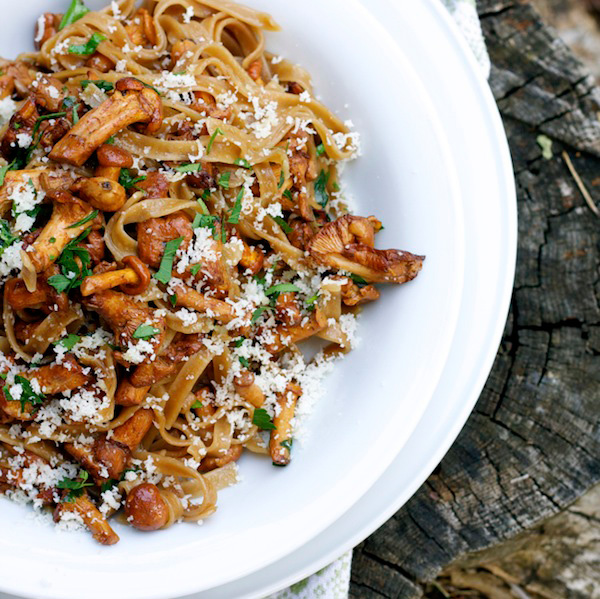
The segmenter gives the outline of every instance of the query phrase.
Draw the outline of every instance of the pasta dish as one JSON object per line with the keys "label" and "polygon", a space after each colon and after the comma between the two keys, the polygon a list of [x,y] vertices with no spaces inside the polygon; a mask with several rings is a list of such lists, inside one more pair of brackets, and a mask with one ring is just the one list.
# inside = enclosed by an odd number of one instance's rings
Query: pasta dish
{"label": "pasta dish", "polygon": [[322,378],[336,359],[352,348],[357,310],[380,297],[374,283],[407,283],[419,273],[424,257],[398,250],[375,249],[375,235],[383,228],[379,219],[350,215],[340,175],[343,165],[359,154],[359,135],[315,98],[308,72],[265,49],[265,32],[279,29],[269,15],[224,0],[119,0],[94,13],[80,0],[65,1],[65,13],[40,15],[35,31],[36,51],[0,63],[0,282],[3,297],[0,354],[0,490],[9,497],[51,514],[60,527],[87,527],[98,542],[109,545],[119,540],[108,520],[115,514],[140,531],[163,529],[178,521],[201,521],[216,511],[217,491],[236,482],[238,460],[244,451],[264,455],[276,466],[288,466],[306,414],[318,398]]}

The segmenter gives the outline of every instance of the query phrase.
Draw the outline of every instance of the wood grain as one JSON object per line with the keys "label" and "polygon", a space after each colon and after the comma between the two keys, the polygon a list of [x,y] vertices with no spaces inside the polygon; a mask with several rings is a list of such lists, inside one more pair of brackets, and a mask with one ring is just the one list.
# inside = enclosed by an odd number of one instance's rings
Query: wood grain
{"label": "wood grain", "polygon": [[[350,597],[355,599],[388,598],[416,599],[423,594],[423,582],[433,580],[443,568],[470,553],[495,546],[565,508],[600,479],[600,429],[597,409],[600,396],[600,221],[586,205],[560,153],[565,149],[594,199],[600,199],[600,93],[571,52],[540,19],[528,4],[512,0],[481,0],[478,6],[493,65],[490,83],[504,121],[513,157],[518,192],[519,226],[518,265],[510,315],[494,366],[477,406],[454,446],[434,473],[404,508],[355,550]],[[536,138],[542,134],[552,139],[552,158],[544,159]]]}

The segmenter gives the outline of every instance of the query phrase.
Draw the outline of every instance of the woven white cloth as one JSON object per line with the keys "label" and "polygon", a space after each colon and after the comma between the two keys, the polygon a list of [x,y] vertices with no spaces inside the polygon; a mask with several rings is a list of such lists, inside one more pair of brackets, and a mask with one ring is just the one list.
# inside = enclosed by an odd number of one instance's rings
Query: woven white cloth
{"label": "woven white cloth", "polygon": [[[316,573],[284,590],[265,599],[347,599],[349,588],[352,552],[347,552],[333,563]],[[473,52],[482,69],[484,76],[488,79],[490,71],[490,62],[476,9],[475,0],[441,0],[451,14]]]}

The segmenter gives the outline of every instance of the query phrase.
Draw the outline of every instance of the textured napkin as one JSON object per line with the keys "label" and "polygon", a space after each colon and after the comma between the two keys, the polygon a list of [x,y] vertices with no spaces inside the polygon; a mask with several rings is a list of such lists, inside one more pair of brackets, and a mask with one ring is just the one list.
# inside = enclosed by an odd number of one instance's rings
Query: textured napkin
{"label": "textured napkin", "polygon": [[[349,588],[352,552],[347,552],[333,563],[307,578],[282,591],[281,591],[265,599],[347,599]],[[441,0],[454,19],[474,54],[487,80],[490,72],[490,62],[477,13],[475,0]]]}

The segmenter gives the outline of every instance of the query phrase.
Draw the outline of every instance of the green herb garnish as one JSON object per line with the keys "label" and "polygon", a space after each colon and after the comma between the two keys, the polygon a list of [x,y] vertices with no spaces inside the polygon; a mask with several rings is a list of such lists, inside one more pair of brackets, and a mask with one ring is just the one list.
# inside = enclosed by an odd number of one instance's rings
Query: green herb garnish
{"label": "green herb garnish", "polygon": [[4,386],[3,389],[5,396],[8,401],[19,401],[21,405],[21,412],[25,412],[25,404],[29,403],[34,407],[42,404],[45,399],[45,394],[34,392],[31,382],[27,379],[20,375],[16,375],[14,379],[14,385],[20,385],[21,389],[21,393],[19,397],[14,398],[12,397],[8,386]]}
{"label": "green herb garnish", "polygon": [[173,261],[179,247],[183,241],[183,237],[179,237],[170,241],[165,244],[165,250],[161,260],[159,270],[153,275],[155,279],[162,283],[167,284],[170,280],[172,275]]}
{"label": "green herb garnish", "polygon": [[249,369],[249,364],[248,360],[244,357],[239,357],[239,362],[247,369]]}
{"label": "green herb garnish", "polygon": [[285,448],[289,451],[291,451],[293,442],[293,439],[288,439],[281,442],[280,441],[280,446],[284,447]]}
{"label": "green herb garnish", "polygon": [[177,295],[175,294],[173,294],[169,296],[169,301],[173,307],[175,307],[177,303]]}
{"label": "green herb garnish", "polygon": [[14,235],[11,231],[9,223],[5,219],[0,219],[0,257],[7,248],[20,238]]}
{"label": "green herb garnish", "polygon": [[99,210],[95,210],[89,214],[85,217],[79,221],[67,227],[68,228],[76,228],[94,219],[99,214]]}
{"label": "green herb garnish", "polygon": [[229,189],[229,183],[231,175],[231,171],[228,171],[221,174],[218,179],[218,184],[225,189]]}
{"label": "green herb garnish", "polygon": [[325,147],[322,143],[317,146],[316,147],[316,152],[317,156],[322,156],[325,152]]}
{"label": "green herb garnish", "polygon": [[161,331],[157,328],[151,325],[145,324],[140,324],[134,332],[132,336],[135,339],[147,339],[153,337]]}
{"label": "green herb garnish", "polygon": [[288,189],[283,192],[283,196],[287,198],[291,201],[293,201],[293,197],[291,191]]}
{"label": "green herb garnish", "polygon": [[119,184],[127,190],[131,189],[133,187],[138,183],[142,181],[146,180],[147,176],[133,177],[130,171],[126,168],[122,168],[119,177]]}
{"label": "green herb garnish", "polygon": [[201,163],[187,163],[189,164],[185,164],[175,167],[175,170],[181,173],[187,173],[198,172],[202,170],[202,166]]}
{"label": "green herb garnish", "polygon": [[251,169],[253,167],[252,166],[248,160],[244,159],[235,159],[234,164],[242,167],[247,169]]}
{"label": "green herb garnish", "polygon": [[265,430],[274,430],[275,426],[271,418],[265,409],[261,408],[257,408],[254,412],[252,422],[255,425],[260,429]]}
{"label": "green herb garnish", "polygon": [[94,484],[88,481],[89,476],[88,472],[84,470],[79,470],[79,479],[73,479],[65,478],[57,484],[57,488],[62,489],[69,490],[69,491],[62,500],[63,502],[70,503],[74,502],[76,498],[81,496],[85,487],[90,487]]}
{"label": "green herb garnish", "polygon": [[329,181],[330,176],[329,172],[325,173],[322,169],[315,183],[315,193],[317,201],[324,209],[329,201],[329,196],[327,192],[327,185]]}
{"label": "green herb garnish", "polygon": [[95,32],[85,44],[79,45],[73,45],[68,48],[68,53],[84,56],[89,56],[93,54],[96,50],[99,44],[103,41],[107,39],[105,35]]}
{"label": "green herb garnish", "polygon": [[[84,91],[91,84],[93,84],[100,89],[106,92],[112,91],[115,87],[113,83],[105,80],[83,80],[79,82]],[[110,142],[105,142],[108,143]]]}
{"label": "green herb garnish", "polygon": [[70,25],[80,19],[87,14],[89,10],[81,0],[72,0],[71,4],[63,16],[59,25],[59,31]]}
{"label": "green herb garnish", "polygon": [[61,346],[70,351],[81,339],[80,335],[72,334],[68,334],[67,336],[57,341],[53,342],[53,345],[57,346]]}
{"label": "green herb garnish", "polygon": [[[84,278],[92,274],[90,267],[91,261],[90,255],[88,249],[76,246],[87,237],[91,231],[91,227],[85,230],[77,237],[68,243],[63,250],[58,258],[57,263],[60,267],[62,274],[55,275],[48,278],[48,283],[52,286],[60,293],[79,287]],[[77,257],[82,266],[80,267],[76,259]]]}
{"label": "green herb garnish", "polygon": [[270,296],[276,294],[287,292],[297,292],[301,291],[300,288],[293,284],[289,283],[281,283],[272,286],[265,291],[265,296]]}
{"label": "green herb garnish", "polygon": [[252,324],[256,323],[261,316],[265,311],[269,309],[269,306],[260,306],[260,307],[256,309],[253,313],[251,320],[251,324]]}
{"label": "green herb garnish", "polygon": [[200,264],[195,264],[190,267],[190,271],[193,276],[196,276],[202,267],[202,265]]}
{"label": "green herb garnish", "polygon": [[12,162],[4,166],[0,167],[0,185],[1,187],[4,183],[7,172],[12,169],[12,168],[15,163],[15,161]]}
{"label": "green herb garnish", "polygon": [[203,405],[201,401],[199,400],[195,400],[190,407],[192,408],[190,409],[198,409],[203,407]]}
{"label": "green herb garnish", "polygon": [[244,193],[244,189],[242,188],[237,195],[235,204],[230,216],[227,221],[228,223],[232,224],[236,224],[239,222],[239,218],[241,213],[242,205],[242,200]]}
{"label": "green herb garnish", "polygon": [[225,132],[218,127],[217,127],[214,132],[211,136],[209,142],[207,146],[207,154],[210,154],[213,145],[217,135],[225,135]]}
{"label": "green herb garnish", "polygon": [[289,233],[292,232],[292,229],[288,224],[283,218],[279,216],[272,217],[275,221],[282,229],[285,233]]}

